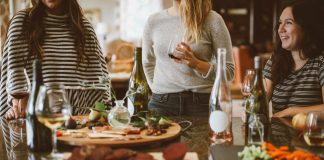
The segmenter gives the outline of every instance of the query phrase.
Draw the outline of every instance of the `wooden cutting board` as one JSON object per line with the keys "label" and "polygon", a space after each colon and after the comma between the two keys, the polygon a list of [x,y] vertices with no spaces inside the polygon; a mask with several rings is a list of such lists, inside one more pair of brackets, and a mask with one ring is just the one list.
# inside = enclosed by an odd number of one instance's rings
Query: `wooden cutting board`
{"label": "wooden cutting board", "polygon": [[[141,131],[141,133],[136,135],[141,135],[141,139],[131,140],[115,140],[111,138],[91,138],[87,137],[81,138],[75,138],[70,135],[61,136],[57,138],[58,141],[65,144],[78,146],[85,145],[100,145],[100,144],[104,145],[108,145],[116,147],[127,146],[127,147],[140,145],[144,145],[159,142],[170,140],[175,138],[179,136],[181,129],[181,128],[177,123],[173,123],[167,130],[167,132],[162,134],[158,136],[146,135],[146,130]],[[87,128],[83,128],[79,130],[88,133],[92,133],[92,131]]]}
{"label": "wooden cutting board", "polygon": [[[199,160],[198,155],[196,152],[187,152],[183,160]],[[163,157],[163,153],[161,152],[150,152],[148,153],[154,157],[154,160],[166,160]],[[63,159],[63,160],[67,160],[71,155],[71,152],[66,152],[65,154],[64,152]]]}

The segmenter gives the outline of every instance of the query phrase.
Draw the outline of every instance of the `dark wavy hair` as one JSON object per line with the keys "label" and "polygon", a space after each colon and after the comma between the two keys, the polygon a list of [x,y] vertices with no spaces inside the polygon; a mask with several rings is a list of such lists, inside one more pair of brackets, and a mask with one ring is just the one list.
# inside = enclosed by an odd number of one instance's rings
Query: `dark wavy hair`
{"label": "dark wavy hair", "polygon": [[[300,52],[299,56],[304,59],[316,57],[323,54],[324,46],[323,44],[324,40],[324,8],[322,4],[321,0],[297,0],[290,3],[285,6],[282,10],[282,12],[285,8],[290,7],[292,8],[292,12],[295,22],[299,25],[302,30],[303,34],[300,44]],[[272,56],[272,68],[271,68],[273,87],[282,82],[292,71],[295,63],[292,57],[291,52],[282,48],[282,44],[277,31],[280,25],[276,25],[275,29],[277,36],[277,43],[274,52]]]}
{"label": "dark wavy hair", "polygon": [[[25,31],[24,35],[28,43],[29,49],[29,54],[27,58],[29,60],[30,58],[35,56],[39,58],[43,58],[43,51],[42,46],[44,38],[45,32],[45,27],[43,23],[43,17],[46,16],[46,6],[39,0],[34,4],[32,8],[28,9],[28,14],[25,19],[24,24],[24,31]],[[75,37],[75,45],[78,56],[79,62],[83,60],[88,58],[85,53],[85,31],[83,23],[83,15],[82,10],[80,6],[76,0],[63,0],[61,5],[64,7],[64,11],[68,14],[70,26],[73,33]]]}

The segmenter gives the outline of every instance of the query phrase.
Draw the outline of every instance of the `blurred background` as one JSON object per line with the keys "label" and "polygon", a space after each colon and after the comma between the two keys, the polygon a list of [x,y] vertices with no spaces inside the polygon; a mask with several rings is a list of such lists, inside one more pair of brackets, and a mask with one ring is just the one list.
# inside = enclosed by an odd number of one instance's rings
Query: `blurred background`
{"label": "blurred background", "polygon": [[[167,8],[172,5],[172,0],[80,0],[79,1],[85,15],[92,24],[98,37],[104,55],[108,63],[108,67],[111,74],[115,89],[122,94],[127,87],[130,73],[132,69],[133,61],[133,50],[135,46],[140,46],[144,25],[149,15]],[[280,10],[282,5],[292,0],[213,0],[213,9],[222,15],[230,32],[233,46],[233,55],[236,66],[235,78],[233,82],[233,91],[240,93],[239,89],[234,88],[240,88],[246,69],[253,68],[253,62],[252,60],[255,55],[261,55],[265,61],[269,58],[273,50],[273,45],[276,40],[274,28],[277,22]],[[9,21],[12,16],[18,11],[31,6],[34,0],[0,0],[0,24],[1,28],[0,41],[1,46],[2,46]],[[237,94],[239,97],[241,94]]]}

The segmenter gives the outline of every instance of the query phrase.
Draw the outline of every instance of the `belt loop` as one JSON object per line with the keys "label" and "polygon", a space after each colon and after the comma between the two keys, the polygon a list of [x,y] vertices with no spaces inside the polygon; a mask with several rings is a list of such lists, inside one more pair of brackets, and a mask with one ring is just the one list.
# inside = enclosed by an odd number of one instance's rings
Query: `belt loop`
{"label": "belt loop", "polygon": [[196,104],[198,104],[199,100],[199,96],[198,93],[192,92],[193,98],[193,102]]}
{"label": "belt loop", "polygon": [[181,91],[179,94],[179,100],[180,104],[179,109],[179,115],[183,115],[183,110],[184,108],[183,109],[184,105],[183,102],[184,104],[183,100],[184,102],[183,98],[182,93]]}
{"label": "belt loop", "polygon": [[168,96],[170,95],[166,94],[162,94],[159,100],[160,103],[166,102],[168,100]]}
{"label": "belt loop", "polygon": [[169,94],[168,93],[163,95],[163,100],[164,102],[168,101]]}

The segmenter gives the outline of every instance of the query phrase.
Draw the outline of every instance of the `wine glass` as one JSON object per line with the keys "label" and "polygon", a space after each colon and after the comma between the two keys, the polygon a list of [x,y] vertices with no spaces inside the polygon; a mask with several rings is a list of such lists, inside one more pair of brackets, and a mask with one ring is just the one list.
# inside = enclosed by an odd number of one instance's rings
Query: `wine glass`
{"label": "wine glass", "polygon": [[170,40],[168,46],[168,52],[167,52],[169,57],[173,59],[179,60],[181,59],[176,57],[173,55],[177,55],[182,54],[182,53],[176,50],[176,46],[179,45],[180,45],[181,48],[184,46],[179,43],[184,42],[185,42],[185,38],[184,35],[176,35],[171,39]]}
{"label": "wine glass", "polygon": [[243,97],[244,97],[244,101],[242,105],[244,107],[246,103],[247,97],[250,95],[253,88],[254,78],[255,80],[255,74],[256,74],[254,69],[247,69],[242,83],[241,90]]}
{"label": "wine glass", "polygon": [[324,111],[316,111],[312,112],[309,112],[306,119],[306,130],[304,133],[304,139],[307,144],[311,146],[324,146]]}
{"label": "wine glass", "polygon": [[13,97],[13,98],[18,99],[18,121],[16,122],[20,122],[23,121],[23,117],[24,117],[22,108],[21,99],[23,99],[29,95],[30,87],[30,81],[25,68],[18,68],[14,69],[10,69],[8,70],[8,74],[6,86],[7,93]]}
{"label": "wine glass", "polygon": [[65,94],[64,86],[60,85],[54,85],[50,86],[41,86],[38,95],[36,102],[35,110],[38,121],[46,126],[52,130],[53,145],[53,149],[51,154],[46,156],[45,158],[48,159],[61,159],[63,155],[63,154],[57,152],[57,144],[56,129],[62,125],[69,118],[70,114],[70,106],[67,102]]}
{"label": "wine glass", "polygon": [[[248,106],[246,105],[249,105],[249,98],[248,98],[252,91],[255,77],[256,71],[253,69],[247,69],[242,83],[241,90],[243,97],[242,107],[245,107],[245,110],[248,110]],[[244,121],[242,122],[246,122],[246,111],[242,114],[241,119]]]}

